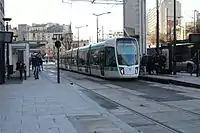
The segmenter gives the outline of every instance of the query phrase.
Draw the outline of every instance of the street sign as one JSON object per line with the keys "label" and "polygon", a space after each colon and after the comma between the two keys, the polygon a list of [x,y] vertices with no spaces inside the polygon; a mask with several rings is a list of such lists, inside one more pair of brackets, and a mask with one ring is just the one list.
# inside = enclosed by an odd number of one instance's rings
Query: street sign
{"label": "street sign", "polygon": [[0,31],[0,42],[7,43],[12,43],[13,36],[13,32],[10,32]]}
{"label": "street sign", "polygon": [[56,48],[58,48],[58,50],[61,46],[61,42],[60,41],[56,41],[55,44]]}

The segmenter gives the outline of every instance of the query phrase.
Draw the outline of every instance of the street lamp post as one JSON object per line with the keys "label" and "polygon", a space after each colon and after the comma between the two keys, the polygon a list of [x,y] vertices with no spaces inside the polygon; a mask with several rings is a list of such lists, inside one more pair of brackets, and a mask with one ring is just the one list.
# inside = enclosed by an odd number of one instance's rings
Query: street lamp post
{"label": "street lamp post", "polygon": [[194,10],[194,33],[196,33],[196,13],[198,13],[198,11],[196,10]]}
{"label": "street lamp post", "polygon": [[60,65],[59,67],[60,63],[59,60],[60,62],[60,52],[59,54],[60,51],[61,43],[63,40],[62,34],[54,34],[53,36],[55,37],[51,38],[55,41],[55,46],[57,49],[57,82],[59,85],[60,81]]}
{"label": "street lamp post", "polygon": [[96,20],[97,32],[97,44],[99,39],[98,35],[99,31],[97,30],[99,30],[98,25],[98,17],[106,14],[110,14],[112,12],[106,12],[104,13],[98,14],[94,14],[92,15],[96,16]]}
{"label": "street lamp post", "polygon": [[78,48],[79,46],[79,29],[86,27],[88,27],[88,25],[84,25],[86,26],[79,26],[74,28],[77,28],[77,38]]}
{"label": "street lamp post", "polygon": [[[7,62],[6,60],[7,68],[7,78],[9,79],[10,78],[9,67],[9,45],[7,42],[7,49],[6,47],[7,51],[6,49],[6,54]],[[3,18],[3,21],[6,22],[6,31],[10,30],[8,28],[8,22],[12,20],[11,18]]]}
{"label": "street lamp post", "polygon": [[173,51],[174,49],[173,54],[173,75],[176,75],[176,0],[174,0],[174,26],[173,33],[174,31],[174,36],[173,40],[174,44]]}
{"label": "street lamp post", "polygon": [[159,0],[156,0],[156,15],[157,17],[156,22],[157,20],[156,27],[156,53],[159,54]]}

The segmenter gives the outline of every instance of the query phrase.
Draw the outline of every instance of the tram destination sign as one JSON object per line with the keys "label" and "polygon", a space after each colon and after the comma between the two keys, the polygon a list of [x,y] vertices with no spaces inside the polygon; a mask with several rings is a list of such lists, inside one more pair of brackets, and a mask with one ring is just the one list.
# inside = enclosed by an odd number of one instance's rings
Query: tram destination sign
{"label": "tram destination sign", "polygon": [[200,33],[193,33],[195,34],[190,34],[189,37],[189,42],[192,43],[200,43]]}

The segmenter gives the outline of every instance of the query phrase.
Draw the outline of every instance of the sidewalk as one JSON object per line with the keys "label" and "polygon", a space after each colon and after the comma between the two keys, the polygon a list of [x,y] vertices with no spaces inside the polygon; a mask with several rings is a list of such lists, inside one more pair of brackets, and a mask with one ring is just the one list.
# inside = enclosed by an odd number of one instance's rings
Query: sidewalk
{"label": "sidewalk", "polygon": [[165,75],[167,74],[161,75],[140,75],[139,78],[140,79],[148,81],[159,82],[159,83],[168,84],[180,85],[182,86],[189,87],[200,88],[200,77],[196,77],[196,74],[193,74],[191,77],[190,74],[186,73],[177,73],[177,75]]}
{"label": "sidewalk", "polygon": [[0,86],[0,133],[94,133],[95,131],[99,133],[138,133],[135,129],[131,127],[103,108],[84,94],[80,87],[76,87],[76,85],[72,85],[66,80],[62,79],[61,84],[57,84],[55,75],[46,72],[42,72],[39,80],[34,80],[32,76],[26,80],[21,84],[7,84]]}

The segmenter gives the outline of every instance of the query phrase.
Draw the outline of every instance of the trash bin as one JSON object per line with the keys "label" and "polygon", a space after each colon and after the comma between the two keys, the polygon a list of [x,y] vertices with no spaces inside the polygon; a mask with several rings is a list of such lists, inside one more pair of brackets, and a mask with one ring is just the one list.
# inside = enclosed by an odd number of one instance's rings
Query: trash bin
{"label": "trash bin", "polygon": [[9,65],[8,67],[8,71],[9,75],[13,74],[13,65]]}

